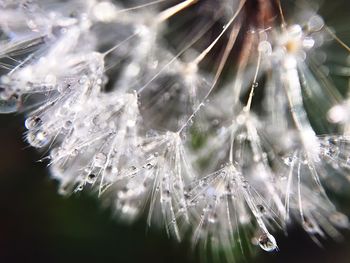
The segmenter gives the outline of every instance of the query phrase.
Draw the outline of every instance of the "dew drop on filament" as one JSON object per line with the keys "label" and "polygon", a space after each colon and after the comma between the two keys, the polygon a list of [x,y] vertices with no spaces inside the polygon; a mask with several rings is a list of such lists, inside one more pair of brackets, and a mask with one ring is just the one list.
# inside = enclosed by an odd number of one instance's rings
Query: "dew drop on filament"
{"label": "dew drop on filament", "polygon": [[49,141],[49,138],[46,132],[44,131],[39,130],[35,131],[30,131],[27,135],[27,139],[30,145],[37,148],[41,148],[47,145]]}
{"label": "dew drop on filament", "polygon": [[265,233],[259,236],[258,243],[261,248],[265,251],[270,252],[277,250],[277,244],[275,239],[272,235],[268,233]]}
{"label": "dew drop on filament", "polygon": [[28,130],[32,129],[37,128],[42,124],[42,120],[37,116],[32,116],[28,117],[25,121],[25,126]]}

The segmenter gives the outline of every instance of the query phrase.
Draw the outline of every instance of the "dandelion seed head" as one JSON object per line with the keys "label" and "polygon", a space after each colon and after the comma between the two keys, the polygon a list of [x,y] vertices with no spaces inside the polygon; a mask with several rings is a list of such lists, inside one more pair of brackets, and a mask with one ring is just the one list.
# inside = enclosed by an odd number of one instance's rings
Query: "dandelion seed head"
{"label": "dandelion seed head", "polygon": [[[190,232],[194,247],[205,250],[209,241],[212,249],[240,246],[242,234],[254,236],[253,243],[266,252],[278,251],[277,241],[271,233],[278,229],[286,229],[290,223],[297,222],[317,243],[320,237],[328,236],[337,239],[341,236],[337,228],[349,228],[348,218],[337,210],[328,197],[324,185],[338,191],[344,190],[350,169],[350,144],[346,132],[348,128],[348,100],[343,99],[331,79],[332,70],[326,70],[329,54],[324,44],[334,39],[343,47],[347,47],[316,11],[320,6],[297,1],[297,5],[276,1],[205,1],[185,0],[176,2],[156,1],[60,1],[0,1],[0,27],[2,33],[0,47],[0,113],[9,113],[24,109],[26,113],[26,139],[30,145],[48,153],[50,175],[59,182],[59,193],[68,195],[82,191],[92,191],[121,218],[130,223],[146,213],[148,225],[161,225],[169,235],[180,241]],[[331,128],[336,124],[340,130],[321,136],[317,126]],[[235,251],[228,249],[224,256],[232,263]],[[339,71],[346,76],[346,67]]]}

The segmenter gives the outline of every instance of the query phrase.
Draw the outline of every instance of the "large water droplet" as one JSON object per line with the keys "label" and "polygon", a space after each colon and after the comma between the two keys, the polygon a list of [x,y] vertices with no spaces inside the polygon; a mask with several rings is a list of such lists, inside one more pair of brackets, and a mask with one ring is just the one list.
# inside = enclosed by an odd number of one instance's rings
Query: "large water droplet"
{"label": "large water droplet", "polygon": [[145,166],[145,168],[149,170],[153,168],[155,166],[151,163],[147,163]]}
{"label": "large water droplet", "polygon": [[41,148],[48,144],[49,140],[49,138],[46,132],[41,130],[38,130],[34,131],[30,131],[27,135],[27,140],[30,145],[37,148]]}
{"label": "large water droplet", "polygon": [[86,179],[87,183],[92,184],[96,181],[97,177],[98,176],[94,173],[90,173],[90,175],[89,173]]}
{"label": "large water droplet", "polygon": [[42,124],[42,120],[37,116],[32,116],[28,117],[25,121],[25,126],[28,130],[32,129],[37,128]]}
{"label": "large water droplet", "polygon": [[275,239],[272,235],[268,233],[263,233],[259,238],[258,243],[260,247],[264,250],[268,252],[271,252],[278,249],[277,244]]}
{"label": "large water droplet", "polygon": [[73,122],[69,120],[67,120],[64,124],[64,129],[67,129],[68,130],[72,128],[73,124]]}

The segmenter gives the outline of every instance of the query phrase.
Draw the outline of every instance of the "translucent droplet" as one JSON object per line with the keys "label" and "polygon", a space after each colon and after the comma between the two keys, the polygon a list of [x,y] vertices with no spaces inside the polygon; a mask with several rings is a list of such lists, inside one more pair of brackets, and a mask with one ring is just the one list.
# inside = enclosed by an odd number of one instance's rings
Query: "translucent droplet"
{"label": "translucent droplet", "polygon": [[84,186],[82,183],[78,185],[75,190],[77,192],[82,191],[84,187]]}
{"label": "translucent droplet", "polygon": [[30,145],[37,148],[41,148],[47,145],[49,141],[49,138],[46,132],[41,130],[38,130],[34,131],[30,131],[27,135],[27,140]]}
{"label": "translucent droplet", "polygon": [[79,79],[79,84],[83,84],[87,82],[88,80],[88,76],[84,75]]}
{"label": "translucent droplet", "polygon": [[70,130],[73,125],[72,121],[69,120],[65,122],[64,127],[64,128],[68,130],[69,128]]}
{"label": "translucent droplet", "polygon": [[312,32],[318,31],[322,29],[324,25],[324,21],[320,16],[316,15],[312,17],[311,16],[310,21],[309,19],[307,26],[308,24],[308,30],[310,31],[314,31]]}
{"label": "translucent droplet", "polygon": [[41,123],[42,125],[42,119],[41,121],[40,117],[36,116],[30,116],[32,117],[28,117],[25,121],[25,127],[29,130],[40,127]]}
{"label": "translucent droplet", "polygon": [[259,43],[259,47],[258,48],[259,52],[260,52],[266,55],[271,55],[272,51],[272,49],[271,44],[267,41],[263,41]]}
{"label": "translucent droplet", "polygon": [[89,184],[93,184],[96,180],[97,177],[95,173],[90,173],[87,177],[87,181]]}
{"label": "translucent droplet", "polygon": [[145,166],[146,169],[152,169],[153,168],[153,164],[151,163],[147,163]]}
{"label": "translucent droplet", "polygon": [[264,251],[271,252],[278,249],[277,244],[275,239],[272,235],[268,233],[263,233],[265,234],[260,235],[258,242],[259,245]]}

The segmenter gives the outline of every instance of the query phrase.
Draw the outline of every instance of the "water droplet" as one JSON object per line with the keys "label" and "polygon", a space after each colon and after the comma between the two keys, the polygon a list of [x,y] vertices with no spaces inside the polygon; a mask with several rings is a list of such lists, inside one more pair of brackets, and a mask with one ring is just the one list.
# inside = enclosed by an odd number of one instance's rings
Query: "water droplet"
{"label": "water droplet", "polygon": [[262,53],[266,55],[271,55],[272,51],[272,49],[271,44],[267,41],[263,41],[259,43],[258,50]]}
{"label": "water droplet", "polygon": [[[223,169],[220,173],[220,176],[225,177],[227,174],[228,173],[224,170]],[[225,165],[224,166],[225,168]]]}
{"label": "water droplet", "polygon": [[32,116],[28,118],[25,121],[25,126],[28,130],[32,129],[37,128],[41,125],[42,125],[42,119],[41,121],[40,117],[36,116]]}
{"label": "water droplet", "polygon": [[260,213],[264,214],[266,211],[264,206],[260,204],[256,206],[258,207],[257,208]]}
{"label": "water droplet", "polygon": [[41,148],[48,144],[49,140],[48,134],[44,131],[38,130],[34,131],[30,131],[27,135],[27,140],[30,145],[37,148]]}
{"label": "water droplet", "polygon": [[64,128],[68,130],[69,128],[70,130],[73,124],[72,121],[68,120],[67,120],[64,125]]}
{"label": "water droplet", "polygon": [[97,177],[95,173],[90,173],[87,177],[87,181],[89,184],[93,184],[96,180]]}
{"label": "water droplet", "polygon": [[264,251],[271,252],[278,249],[277,244],[275,239],[272,235],[268,233],[261,234],[258,240],[258,243],[259,245]]}
{"label": "water droplet", "polygon": [[152,169],[153,168],[153,164],[151,163],[147,163],[145,166],[146,169]]}
{"label": "water droplet", "polygon": [[76,192],[81,191],[82,191],[84,187],[84,185],[82,184],[80,184],[77,186],[75,191],[78,191]]}

